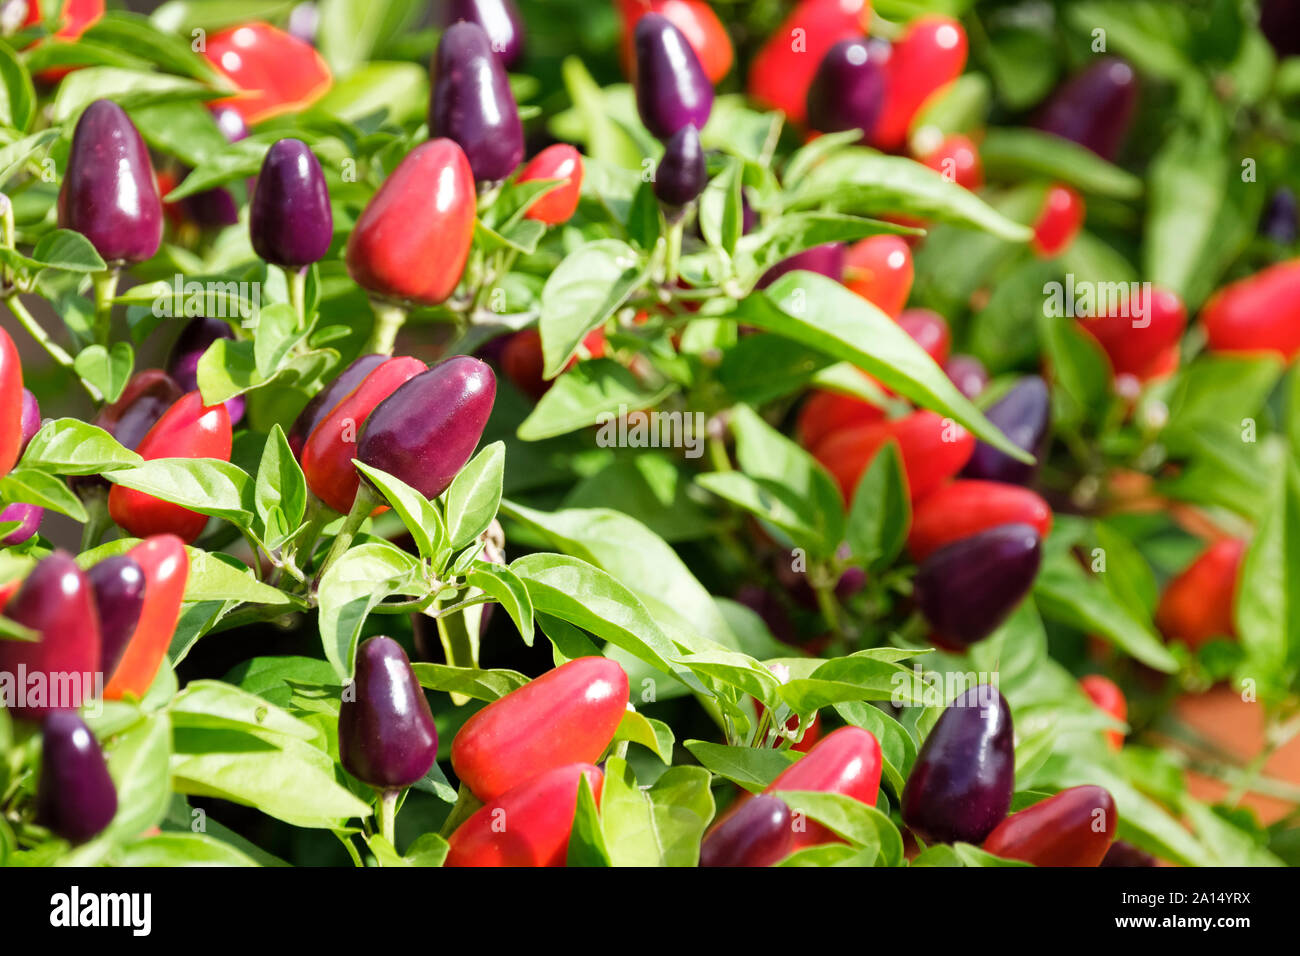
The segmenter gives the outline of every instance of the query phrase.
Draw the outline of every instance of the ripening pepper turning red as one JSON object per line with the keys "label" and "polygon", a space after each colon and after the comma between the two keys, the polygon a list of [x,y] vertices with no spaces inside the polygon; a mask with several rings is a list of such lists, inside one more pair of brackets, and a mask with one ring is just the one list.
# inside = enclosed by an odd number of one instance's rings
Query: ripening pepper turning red
{"label": "ripening pepper turning red", "polygon": [[[782,791],[812,791],[847,795],[870,806],[876,805],[883,763],[879,744],[872,732],[850,725],[836,730],[821,740],[804,756],[785,770],[764,789],[763,794],[777,794]],[[809,846],[842,841],[834,832],[815,822],[804,820],[805,828],[793,834],[791,852]]]}
{"label": "ripening pepper turning red", "polygon": [[844,282],[846,287],[874,304],[888,315],[895,318],[900,315],[910,293],[914,277],[913,259],[910,249],[902,238],[894,235],[878,235],[861,240],[850,247],[846,255]]}
{"label": "ripening pepper turning red", "polygon": [[[95,693],[94,678],[100,667],[101,639],[92,586],[71,555],[63,551],[55,551],[37,563],[2,610],[6,617],[40,634],[39,641],[0,640],[0,675],[7,675],[9,686],[27,690],[27,698],[16,700],[11,712],[19,718],[37,719],[54,710],[77,709]],[[33,675],[43,675],[44,692],[37,698],[30,696],[40,690],[31,679]],[[20,667],[25,671],[26,678],[20,677]]]}
{"label": "ripening pepper turning red", "polygon": [[807,95],[818,67],[831,47],[840,41],[862,38],[871,24],[871,6],[866,0],[802,0],[768,38],[752,61],[748,77],[748,94],[762,106],[782,110],[793,122],[802,124],[805,120]]}
{"label": "ripening pepper turning red", "polygon": [[[522,392],[535,400],[539,400],[550,388],[554,381],[544,378],[544,361],[540,333],[535,325],[512,334],[503,346],[500,357],[500,367],[510,381]],[[591,358],[604,357],[606,343],[604,327],[600,326],[583,339],[581,351]],[[578,363],[579,355],[575,354],[565,366],[566,371]]]}
{"label": "ripening pepper turning red", "polygon": [[114,670],[105,669],[108,680],[104,693],[105,699],[116,700],[129,696],[142,698],[148,691],[168,650],[178,622],[189,574],[189,560],[183,540],[172,534],[158,534],[148,538],[126,553],[138,565],[144,576],[144,594],[138,620],[121,654],[120,661]]}
{"label": "ripening pepper turning red", "polygon": [[1155,623],[1167,639],[1182,641],[1194,650],[1215,637],[1234,637],[1236,633],[1233,616],[1238,579],[1247,544],[1239,539],[1225,538],[1210,545],[1185,569],[1168,582],[1162,594],[1155,615]]}
{"label": "ripening pepper turning red", "polygon": [[1290,362],[1300,350],[1300,258],[1275,265],[1219,289],[1201,309],[1201,318],[1208,340],[1208,347],[1211,352],[1238,353],[1274,352]]}
{"label": "ripening pepper turning red", "polygon": [[129,641],[137,626],[144,603],[146,582],[143,571],[137,562],[128,555],[115,555],[99,561],[86,572],[95,596],[95,602],[99,615],[101,638],[101,667],[106,679],[111,677],[118,665]]}
{"label": "ripening pepper turning red", "polygon": [[1157,374],[1168,350],[1178,345],[1186,326],[1187,317],[1185,307],[1178,294],[1162,289],[1153,289],[1150,295],[1142,294],[1136,303],[1129,304],[1126,297],[1107,315],[1079,319],[1081,327],[1095,339],[1107,354],[1116,376],[1131,376],[1140,382],[1149,380]]}
{"label": "ripening pepper turning red", "polygon": [[536,220],[550,226],[559,225],[568,221],[577,209],[580,197],[584,171],[582,155],[574,147],[560,142],[544,149],[525,165],[518,177],[517,182],[524,183],[529,181],[554,179],[563,181],[538,198],[525,213],[525,218]]}
{"label": "ripening pepper turning red", "polygon": [[630,77],[635,73],[635,27],[641,18],[650,13],[661,15],[681,31],[695,53],[709,81],[714,84],[720,83],[730,70],[734,59],[733,45],[724,25],[720,21],[709,3],[698,0],[616,0],[623,24],[623,35],[620,50],[625,73]]}
{"label": "ripening pepper turning red", "polygon": [[1056,184],[1048,189],[1043,207],[1033,225],[1033,236],[1030,246],[1038,257],[1045,259],[1053,258],[1068,248],[1082,229],[1086,213],[1085,202],[1079,193],[1067,186]]}
{"label": "ripening pepper turning red", "polygon": [[[27,503],[13,503],[0,510],[0,524],[12,521],[18,521],[18,527],[0,539],[0,544],[10,546],[22,543],[30,539],[37,533],[44,515],[44,508],[38,505]],[[19,451],[19,458],[24,454],[29,443],[42,426],[39,405],[33,393],[24,388],[22,391],[20,420],[21,424],[21,441]]]}
{"label": "ripening pepper turning red", "polygon": [[300,461],[309,489],[328,506],[345,515],[352,507],[361,477],[352,462],[357,457],[358,437],[364,423],[377,406],[401,386],[426,370],[424,363],[411,356],[388,359],[372,371],[322,418],[304,442]]}
{"label": "ripening pepper turning red", "polygon": [[435,139],[417,146],[400,162],[365,207],[348,241],[346,256],[348,272],[359,285],[377,295],[429,305],[441,304],[455,290],[470,253],[477,208],[475,184],[469,161],[460,147],[449,139]]}
{"label": "ripening pepper turning red", "polygon": [[291,450],[297,458],[301,459],[302,450],[307,438],[324,417],[347,395],[362,382],[369,373],[388,360],[388,356],[376,352],[359,356],[331,382],[320,391],[303,409],[293,423],[287,435],[287,440]]}
{"label": "ripening pepper turning red", "polygon": [[908,537],[908,551],[918,563],[946,545],[1002,524],[1019,523],[1032,526],[1041,538],[1046,538],[1052,525],[1052,510],[1040,495],[1026,488],[999,482],[962,479],[954,481],[934,491],[916,504]]}
{"label": "ripening pepper turning red", "polygon": [[[232,447],[232,431],[228,412],[224,404],[205,408],[198,390],[186,394],[169,408],[148,431],[135,450],[147,461],[162,458],[207,458],[229,461]],[[139,491],[115,484],[109,494],[109,513],[113,520],[131,535],[144,538],[153,535],[173,534],[190,544],[200,536],[209,517]]]}
{"label": "ripening pepper turning red", "polygon": [[115,817],[118,803],[116,790],[98,742],[87,726],[74,711],[57,711],[46,716],[42,729],[41,768],[36,798],[36,821],[56,835],[74,844],[85,842],[104,830]]}
{"label": "ripening pepper turning red", "polygon": [[1000,693],[990,685],[982,684],[963,692],[949,704],[923,743],[901,797],[901,812],[904,823],[916,834],[929,843],[961,841],[978,844],[1005,818],[1012,799],[1015,766],[1014,737],[1010,708]]}
{"label": "ripening pepper turning red", "polygon": [[338,731],[340,761],[354,777],[380,790],[405,788],[422,779],[437,758],[438,738],[431,709],[402,647],[388,636],[375,636],[364,641],[357,649],[356,673],[351,698],[346,693],[339,712]]}
{"label": "ripening pepper turning red", "polygon": [[0,477],[6,475],[18,461],[23,445],[23,372],[16,346],[6,330],[0,327]]}
{"label": "ripening pepper turning red", "polygon": [[978,149],[970,138],[961,134],[950,134],[933,150],[925,155],[921,160],[923,164],[939,173],[949,180],[970,190],[978,190],[984,183],[982,164]]}
{"label": "ripening pepper turning red", "polygon": [[899,419],[850,427],[832,433],[811,450],[814,456],[835,478],[846,501],[851,501],[859,480],[880,448],[891,438],[898,442],[912,500],[918,501],[958,473],[970,458],[975,445],[975,438],[960,425],[929,410],[919,410]]}
{"label": "ripening pepper turning red", "polygon": [[479,182],[497,182],[509,176],[524,158],[523,128],[505,69],[495,53],[487,33],[476,22],[460,21],[447,28],[441,37],[432,68],[432,88],[428,119],[430,134],[435,137],[445,137],[457,143],[465,153],[475,180]]}
{"label": "ripening pepper turning red", "polygon": [[1113,841],[1117,823],[1117,814],[1113,798],[1105,789],[1095,786],[1077,786],[1060,792],[1049,798],[1008,816],[986,838],[983,847],[985,851],[1002,858],[1019,860],[1043,867],[1095,867],[1100,865]]}
{"label": "ripening pepper turning red", "polygon": [[489,801],[528,780],[562,765],[595,762],[608,746],[626,710],[628,699],[628,678],[619,663],[599,656],[573,659],[486,706],[466,721],[452,742],[451,761],[457,775],[481,801]]}
{"label": "ripening pepper turning red", "polygon": [[887,94],[885,104],[871,137],[873,144],[884,150],[896,150],[903,146],[912,120],[931,96],[956,79],[964,70],[967,54],[967,36],[960,22],[943,15],[924,15],[912,21],[901,39],[895,43],[887,68]]}
{"label": "ripening pepper turning red", "polygon": [[[488,802],[459,826],[449,839],[450,848],[444,863],[448,867],[559,867],[565,865],[581,778],[585,777],[599,807],[603,786],[603,773],[589,763],[572,763],[550,769],[528,779]],[[544,735],[544,726],[537,729]]]}
{"label": "ripening pepper turning red", "polygon": [[[1099,674],[1091,674],[1081,678],[1080,685],[1097,707],[1107,714],[1122,722],[1126,722],[1128,710],[1127,701],[1123,692],[1115,682]],[[1125,733],[1120,730],[1106,731],[1106,737],[1112,749],[1118,750],[1122,748]]]}
{"label": "ripening pepper turning red", "polygon": [[152,257],[160,247],[163,225],[162,204],[149,155],[140,134],[123,109],[112,101],[100,99],[87,106],[77,121],[68,155],[67,167],[58,198],[58,226],[82,233],[109,265],[137,263]]}
{"label": "ripening pepper turning red", "polygon": [[308,43],[265,22],[251,22],[225,29],[208,37],[203,55],[241,92],[235,96],[213,101],[211,107],[228,106],[237,111],[249,126],[278,115],[305,109],[326,93],[332,84],[332,75],[326,62],[319,52]]}
{"label": "ripening pepper turning red", "polygon": [[776,796],[758,795],[748,799],[733,813],[727,815],[707,833],[701,845],[699,866],[704,867],[767,867],[779,861],[793,852],[794,835],[792,815],[787,804]]}

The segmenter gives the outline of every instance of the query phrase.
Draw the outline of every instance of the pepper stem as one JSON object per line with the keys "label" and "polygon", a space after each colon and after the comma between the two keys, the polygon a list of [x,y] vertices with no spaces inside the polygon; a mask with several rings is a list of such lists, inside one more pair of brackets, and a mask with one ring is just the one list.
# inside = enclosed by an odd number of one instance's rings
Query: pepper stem
{"label": "pepper stem", "polygon": [[305,298],[307,273],[309,266],[298,269],[286,268],[289,282],[289,298],[297,320],[296,327],[299,332],[305,331],[307,327]]}
{"label": "pepper stem", "polygon": [[374,322],[370,339],[362,352],[392,355],[397,334],[407,319],[407,310],[401,306],[385,303],[373,302]]}
{"label": "pepper stem", "polygon": [[675,285],[678,279],[680,258],[685,224],[684,219],[680,218],[670,224],[666,239],[667,243],[665,262],[665,285]]}
{"label": "pepper stem", "polygon": [[380,834],[395,848],[395,827],[396,805],[401,793],[400,789],[393,788],[380,791],[379,815],[380,827]]}
{"label": "pepper stem", "polygon": [[104,534],[111,525],[112,521],[108,511],[106,494],[98,492],[87,494],[83,501],[88,515],[88,519],[83,528],[80,550],[81,554],[96,547],[100,544]]}
{"label": "pepper stem", "polygon": [[312,591],[317,591],[324,576],[333,563],[347,551],[361,526],[380,503],[379,495],[363,480],[359,486],[351,509],[345,519],[343,524],[334,540],[333,544],[313,582]]}
{"label": "pepper stem", "polygon": [[112,300],[115,296],[119,278],[119,269],[111,268],[95,274],[92,280],[95,306],[95,335],[97,343],[104,346],[108,345],[111,333]]}
{"label": "pepper stem", "polygon": [[[3,301],[21,325],[58,365],[76,374],[74,358],[53,340],[46,331],[22,303],[16,291],[11,291]],[[97,387],[81,378],[78,373],[77,378],[90,396],[97,403],[103,401],[103,396]]]}

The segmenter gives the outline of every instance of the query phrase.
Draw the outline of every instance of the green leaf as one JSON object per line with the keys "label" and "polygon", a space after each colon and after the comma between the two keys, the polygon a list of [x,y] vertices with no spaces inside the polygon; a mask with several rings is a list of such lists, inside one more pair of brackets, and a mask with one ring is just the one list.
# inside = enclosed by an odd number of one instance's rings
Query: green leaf
{"label": "green leaf", "polygon": [[[163,67],[165,71],[180,74],[221,87],[228,85],[226,79],[208,60],[193,50],[189,39],[157,28],[145,16],[113,9],[99,19],[83,34],[84,38],[120,48]],[[191,27],[195,24],[191,21],[186,24]]]}
{"label": "green leaf", "polygon": [[1142,195],[1143,185],[1139,178],[1105,160],[1086,148],[1057,136],[1033,129],[996,127],[988,129],[979,148],[980,157],[989,173],[1006,173],[1017,178],[1027,175],[1041,176],[1073,186],[1083,192],[1118,199],[1135,199]]}
{"label": "green leaf", "polygon": [[830,243],[847,243],[871,236],[883,234],[920,235],[922,231],[886,221],[839,213],[819,211],[787,214],[761,230],[746,236],[736,244],[739,269],[749,286],[758,281],[767,269],[792,256],[812,248]]}
{"label": "green leaf", "polygon": [[641,788],[626,761],[611,757],[607,762],[602,795],[601,822],[611,864],[615,866],[697,866],[703,831],[715,813],[709,772],[701,767],[671,767],[648,788]]}
{"label": "green leaf", "polygon": [[110,482],[137,490],[196,512],[225,519],[241,527],[249,527],[254,513],[254,481],[247,473],[232,463],[217,459],[195,458],[162,458],[146,461],[137,467],[113,471],[105,475]]}
{"label": "green leaf", "polygon": [[277,606],[290,604],[293,600],[285,593],[271,586],[258,581],[251,570],[233,558],[198,548],[187,548],[191,566],[185,593],[185,601],[192,603],[218,601],[230,601]]}
{"label": "green leaf", "polygon": [[252,731],[265,731],[285,735],[309,742],[321,740],[321,732],[317,728],[251,692],[217,680],[197,680],[189,683],[174,699],[169,706],[173,727],[228,728],[237,726]]}
{"label": "green leaf", "polygon": [[60,81],[52,105],[53,119],[60,124],[77,117],[85,106],[97,99],[111,99],[128,111],[137,107],[178,100],[211,98],[215,92],[207,85],[184,77],[106,66],[76,70]]}
{"label": "green leaf", "polygon": [[468,585],[478,588],[497,600],[504,608],[519,631],[526,645],[531,646],[534,638],[533,609],[526,585],[514,572],[505,566],[477,563],[465,574]]}
{"label": "green leaf", "polygon": [[105,262],[88,239],[80,233],[67,229],[57,229],[43,235],[33,249],[31,259],[47,268],[84,273],[100,272],[107,268]]}
{"label": "green leaf", "polygon": [[261,524],[261,539],[270,549],[278,548],[296,532],[304,518],[307,500],[307,490],[305,478],[289,446],[280,424],[275,423],[264,447],[254,490],[254,502],[257,516]]}
{"label": "green leaf", "polygon": [[486,446],[461,470],[445,493],[447,534],[453,550],[465,547],[487,530],[495,518],[501,499],[504,471],[505,445],[499,441]]}
{"label": "green leaf", "polygon": [[354,123],[383,111],[389,121],[401,123],[420,117],[427,109],[429,98],[429,71],[419,64],[407,62],[372,62],[362,64],[346,76],[337,76],[332,86],[314,105],[312,109]]}
{"label": "green leaf", "polygon": [[24,503],[38,505],[44,508],[56,511],[82,523],[89,519],[83,504],[64,482],[51,474],[28,467],[13,470],[0,481],[0,499],[7,503]]}
{"label": "green leaf", "polygon": [[294,309],[286,303],[274,303],[259,309],[254,342],[254,364],[261,379],[270,379],[280,368],[283,361],[306,334],[298,329],[298,318]]}
{"label": "green leaf", "polygon": [[698,215],[701,232],[709,244],[729,255],[733,253],[743,231],[743,164],[734,158],[728,160],[723,172],[713,177],[700,198]]}
{"label": "green leaf", "polygon": [[762,791],[782,772],[799,758],[798,754],[787,751],[724,745],[695,740],[686,740],[683,745],[702,765],[712,772],[754,793]]}
{"label": "green leaf", "polygon": [[1247,659],[1241,666],[1241,672],[1253,677],[1274,693],[1281,693],[1290,683],[1300,662],[1300,469],[1292,457],[1272,482],[1267,508],[1243,561],[1234,605],[1234,618]]}
{"label": "green leaf", "polygon": [[0,40],[0,90],[4,96],[0,101],[0,123],[20,131],[27,130],[36,109],[36,95],[30,73],[8,42]]}
{"label": "green leaf", "polygon": [[5,187],[11,178],[22,170],[28,162],[41,152],[54,140],[58,138],[59,132],[55,129],[45,129],[12,142],[0,149],[0,188]]}
{"label": "green leaf", "polygon": [[235,867],[254,867],[260,864],[230,845],[204,833],[163,833],[134,840],[124,845],[114,859],[119,866],[138,867],[230,866]]}
{"label": "green leaf", "polygon": [[319,24],[317,41],[323,55],[336,74],[345,76],[364,64],[383,41],[410,26],[416,6],[401,0],[322,0],[319,6]]}
{"label": "green leaf", "polygon": [[1226,181],[1229,171],[1223,146],[1210,136],[1179,131],[1167,139],[1150,164],[1147,217],[1143,256],[1143,275],[1154,283],[1186,297],[1189,284],[1193,281],[1202,253],[1213,240],[1215,221],[1226,195]]}
{"label": "green leaf", "polygon": [[587,778],[585,774],[579,776],[577,802],[567,850],[566,867],[607,867],[611,864],[602,829],[602,822]]}
{"label": "green leaf", "polygon": [[611,441],[609,433],[616,433],[619,420],[625,412],[653,408],[679,390],[676,384],[669,381],[656,389],[649,389],[627,368],[612,359],[600,358],[582,362],[559,376],[526,419],[518,427],[517,436],[524,441],[537,441],[565,434],[599,423],[606,442]]}
{"label": "green leaf", "polygon": [[502,669],[483,670],[478,668],[456,667],[451,665],[416,662],[411,665],[421,686],[432,690],[458,694],[471,698],[491,702],[529,683],[529,677],[515,671]]}
{"label": "green leaf", "polygon": [[445,525],[438,507],[419,492],[397,478],[354,459],[353,464],[385,497],[412,536],[421,555],[431,560],[438,560],[449,547]]}
{"label": "green leaf", "polygon": [[645,264],[640,254],[626,243],[612,239],[602,239],[584,245],[568,256],[551,273],[543,289],[539,324],[545,361],[544,376],[554,378],[563,368],[587,334],[605,322],[644,280]]}
{"label": "green leaf", "polygon": [[98,344],[89,346],[80,352],[74,361],[74,367],[81,378],[97,388],[107,402],[118,400],[130,377],[134,366],[134,351],[128,342],[118,342],[113,345],[111,351]]}
{"label": "green leaf", "polygon": [[804,814],[843,837],[856,848],[875,849],[880,866],[901,866],[903,859],[903,844],[901,834],[888,817],[876,808],[845,794],[802,791],[777,791],[778,795],[790,806],[792,812]]}
{"label": "green leaf", "polygon": [[1031,462],[1033,457],[1011,442],[964,397],[934,360],[896,323],[868,301],[825,276],[799,271],[785,275],[760,295],[752,295],[740,305],[736,319],[817,348],[836,359],[851,362],[895,392],[932,411],[953,418],[979,438],[1020,461]]}
{"label": "green leaf", "polygon": [[846,534],[854,559],[874,571],[888,567],[899,554],[906,539],[911,520],[911,508],[904,469],[897,443],[891,440],[880,449],[861,478],[855,491],[849,513]]}
{"label": "green leaf", "polygon": [[612,741],[627,741],[639,744],[657,755],[665,765],[671,765],[675,736],[671,728],[664,722],[648,718],[632,709],[624,713]]}
{"label": "green leaf", "polygon": [[355,546],[330,566],[321,580],[319,592],[319,628],[326,657],[344,682],[350,680],[354,669],[356,645],[362,625],[375,606],[393,593],[423,595],[424,587],[420,581],[421,566],[418,560],[390,544],[373,542]]}
{"label": "green leaf", "polygon": [[913,859],[910,865],[916,867],[1026,867],[1032,865],[1024,862],[996,857],[970,844],[959,842],[951,845],[939,844],[929,847]]}

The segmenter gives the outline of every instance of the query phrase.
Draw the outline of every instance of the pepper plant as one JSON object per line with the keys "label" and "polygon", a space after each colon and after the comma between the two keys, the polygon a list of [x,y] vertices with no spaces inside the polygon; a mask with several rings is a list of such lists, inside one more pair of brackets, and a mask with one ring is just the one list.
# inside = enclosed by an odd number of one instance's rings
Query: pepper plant
{"label": "pepper plant", "polygon": [[[0,20],[0,647],[0,863],[85,865],[760,866],[1272,865],[1300,861],[1298,738],[1300,536],[1300,288],[1295,191],[1300,185],[1300,57],[1285,3],[913,0],[448,2],[164,3],[148,15],[55,0]],[[1214,740],[1233,719],[1263,730]]]}

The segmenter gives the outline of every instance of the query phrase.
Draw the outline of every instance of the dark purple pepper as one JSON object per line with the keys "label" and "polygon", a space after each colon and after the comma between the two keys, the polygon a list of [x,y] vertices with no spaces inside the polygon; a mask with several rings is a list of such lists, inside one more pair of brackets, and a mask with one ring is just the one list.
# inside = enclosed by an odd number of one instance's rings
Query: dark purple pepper
{"label": "dark purple pepper", "polygon": [[687,125],[676,132],[667,143],[665,151],[656,170],[654,192],[657,198],[668,207],[680,208],[695,200],[703,191],[707,183],[707,170],[705,157],[697,129],[692,125]]}
{"label": "dark purple pepper", "polygon": [[264,159],[250,205],[250,237],[256,254],[268,262],[288,268],[301,268],[318,261],[328,252],[333,236],[333,220],[328,191],[321,166],[309,147],[299,139],[286,138],[273,143]]}
{"label": "dark purple pepper", "polygon": [[962,693],[946,708],[923,744],[900,799],[903,822],[920,837],[930,843],[962,841],[978,845],[1006,817],[1012,798],[1015,765],[1013,729],[1010,710],[1003,696],[991,685],[981,684]]}
{"label": "dark purple pepper", "polygon": [[137,562],[126,554],[107,558],[94,565],[86,574],[93,590],[99,615],[101,635],[101,667],[106,682],[110,680],[137,626],[144,602],[146,581],[142,570]]}
{"label": "dark purple pepper", "polygon": [[838,281],[843,279],[845,260],[845,246],[840,243],[829,243],[806,250],[779,262],[765,273],[757,284],[757,288],[762,289],[769,286],[782,276],[790,272],[802,270],[814,272]]}
{"label": "dark purple pepper", "polygon": [[1103,57],[1065,82],[1053,95],[1034,123],[1037,128],[1084,146],[1103,158],[1112,161],[1116,158],[1133,119],[1138,93],[1137,77],[1131,66],[1124,60],[1112,57]]}
{"label": "dark purple pepper", "polygon": [[666,141],[688,124],[703,130],[711,112],[714,92],[692,47],[678,28],[662,15],[651,13],[641,17],[635,28],[635,87],[638,112],[645,127],[661,141]]}
{"label": "dark purple pepper", "polygon": [[1012,523],[997,526],[958,540],[935,551],[923,560],[914,581],[914,600],[931,628],[933,641],[947,648],[959,652],[992,634],[1020,603],[1033,585],[1041,560],[1041,541],[1036,529],[1026,524]]}
{"label": "dark purple pepper", "polygon": [[458,22],[445,31],[440,41],[434,63],[429,121],[430,136],[451,138],[465,151],[476,182],[495,182],[506,178],[517,168],[524,156],[523,128],[504,67],[493,51],[488,35],[478,23]]}
{"label": "dark purple pepper", "polygon": [[303,2],[295,5],[289,15],[287,25],[287,32],[306,43],[315,45],[319,26],[320,18],[319,10],[314,2]]}
{"label": "dark purple pepper", "polygon": [[981,394],[987,386],[989,379],[987,371],[980,359],[967,355],[952,355],[944,365],[944,370],[957,389],[967,398],[973,400]]}
{"label": "dark purple pepper", "polygon": [[[1037,376],[1026,376],[985,412],[986,417],[1016,445],[1034,455],[1040,461],[1046,449],[1050,425],[1050,392],[1044,380]],[[1038,471],[1038,462],[1031,464],[1018,461],[983,441],[977,443],[970,459],[962,472],[962,477],[1025,485],[1032,481]]]}
{"label": "dark purple pepper", "polygon": [[295,420],[287,436],[288,443],[295,456],[299,457],[307,438],[324,417],[376,367],[388,360],[389,356],[375,353],[362,355],[355,360],[332,382],[320,391],[304,408]]}
{"label": "dark purple pepper", "polygon": [[1157,866],[1156,858],[1126,841],[1116,840],[1112,844],[1099,865],[1103,867],[1120,867],[1141,868]]}
{"label": "dark purple pepper", "polygon": [[431,499],[443,493],[474,452],[491,413],[496,391],[496,379],[489,366],[477,359],[463,355],[450,358],[404,383],[370,413],[359,434],[357,459],[397,477]]}
{"label": "dark purple pepper", "polygon": [[117,793],[99,744],[87,726],[74,711],[58,711],[50,714],[43,722],[41,767],[36,800],[36,821],[56,835],[74,843],[82,843],[102,832],[114,818],[117,808]]}
{"label": "dark purple pepper", "polygon": [[1295,193],[1287,187],[1281,187],[1274,192],[1265,210],[1260,223],[1260,234],[1282,245],[1292,245],[1300,232],[1298,218],[1297,199]]}
{"label": "dark purple pepper", "polygon": [[41,427],[41,415],[38,401],[33,393],[25,387],[22,392],[22,405],[20,419],[21,437],[20,455],[25,452],[32,439]]}
{"label": "dark purple pepper", "polygon": [[887,80],[885,71],[891,48],[887,42],[862,38],[843,40],[831,47],[819,65],[807,94],[807,113],[809,125],[814,129],[826,133],[856,129],[864,131],[864,136],[874,128],[885,101]]}
{"label": "dark purple pepper", "polygon": [[160,246],[163,224],[162,205],[149,156],[141,137],[124,110],[109,100],[96,100],[86,107],[77,123],[70,147],[66,172],[58,199],[58,225],[82,233],[109,264],[135,263],[151,258]]}
{"label": "dark purple pepper", "polygon": [[[13,546],[25,542],[36,534],[43,518],[44,509],[36,504],[16,503],[5,507],[0,513],[0,524],[17,521],[20,526],[0,540],[0,545]],[[24,388],[22,393],[20,457],[24,452],[41,425],[39,405],[33,393]]]}
{"label": "dark purple pepper", "polygon": [[338,733],[340,758],[343,765],[354,777],[378,789],[398,789],[407,787],[423,778],[435,761],[438,748],[438,737],[430,707],[401,646],[389,637],[376,636],[368,639],[358,647],[355,681],[345,692],[339,715]]}
{"label": "dark purple pepper", "polygon": [[699,866],[704,867],[767,867],[792,853],[793,843],[792,815],[787,805],[777,797],[762,794],[752,797],[710,831],[702,841]]}
{"label": "dark purple pepper", "polygon": [[1300,5],[1293,0],[1263,0],[1260,9],[1260,28],[1280,57],[1300,55]]}
{"label": "dark purple pepper", "polygon": [[515,3],[511,0],[448,0],[443,23],[450,25],[462,20],[478,24],[489,37],[491,47],[506,70],[511,70],[523,55],[525,40],[524,24]]}
{"label": "dark purple pepper", "polygon": [[[186,325],[173,348],[167,371],[184,392],[198,390],[197,369],[199,361],[212,344],[219,339],[234,339],[234,334],[227,321],[207,318],[196,318]],[[225,402],[232,426],[242,420],[246,405],[243,395],[233,397]]]}
{"label": "dark purple pepper", "polygon": [[219,106],[212,110],[213,118],[223,135],[230,144],[243,140],[249,135],[249,131],[240,113],[230,106]]}
{"label": "dark purple pepper", "polygon": [[784,605],[774,594],[757,584],[745,584],[735,593],[734,600],[758,614],[774,638],[788,644],[796,644],[797,634]]}

